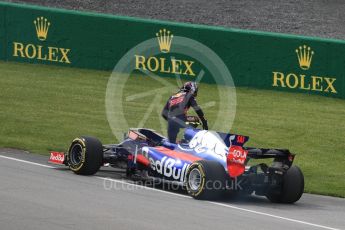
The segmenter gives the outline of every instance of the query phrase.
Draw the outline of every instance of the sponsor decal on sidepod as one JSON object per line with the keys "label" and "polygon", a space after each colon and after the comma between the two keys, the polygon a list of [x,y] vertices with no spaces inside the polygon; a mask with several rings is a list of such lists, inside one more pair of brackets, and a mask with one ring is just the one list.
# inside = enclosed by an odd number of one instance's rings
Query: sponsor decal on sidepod
{"label": "sponsor decal on sidepod", "polygon": [[185,177],[186,169],[188,168],[189,164],[185,163],[184,162],[182,167],[177,166],[183,162],[165,156],[160,160],[154,160],[153,158],[149,157],[150,164],[152,170],[166,177],[183,182]]}

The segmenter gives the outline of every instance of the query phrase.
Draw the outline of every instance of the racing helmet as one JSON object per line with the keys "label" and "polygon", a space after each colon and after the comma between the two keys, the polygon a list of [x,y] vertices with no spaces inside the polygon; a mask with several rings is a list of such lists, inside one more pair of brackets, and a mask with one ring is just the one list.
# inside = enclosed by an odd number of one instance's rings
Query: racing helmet
{"label": "racing helmet", "polygon": [[185,92],[189,92],[193,94],[195,96],[197,96],[198,88],[197,83],[195,82],[188,81],[190,82],[186,82],[181,89],[181,90]]}

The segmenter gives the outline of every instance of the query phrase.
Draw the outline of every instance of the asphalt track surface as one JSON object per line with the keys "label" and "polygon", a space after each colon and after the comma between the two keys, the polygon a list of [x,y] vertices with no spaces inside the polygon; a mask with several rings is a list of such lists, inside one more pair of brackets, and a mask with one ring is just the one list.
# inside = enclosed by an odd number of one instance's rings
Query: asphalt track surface
{"label": "asphalt track surface", "polygon": [[16,150],[6,149],[0,149],[0,228],[5,230],[32,229],[38,230],[83,229],[138,229],[142,230],[169,229],[265,229],[269,230],[284,229],[345,229],[345,199],[305,194],[298,203],[291,205],[275,204],[271,203],[265,198],[252,196],[238,199],[228,199],[214,202],[194,200],[181,191],[176,192],[168,190],[138,186],[134,186],[131,182],[122,178],[120,174],[112,169],[104,168],[94,176],[77,176],[64,167],[47,164],[47,156],[35,155]]}
{"label": "asphalt track surface", "polygon": [[239,0],[136,0],[3,0],[5,1],[71,9],[85,11],[102,12],[112,14],[138,17],[152,19],[157,19],[190,23],[222,26],[236,28],[303,35],[330,38],[345,39],[345,0]]}

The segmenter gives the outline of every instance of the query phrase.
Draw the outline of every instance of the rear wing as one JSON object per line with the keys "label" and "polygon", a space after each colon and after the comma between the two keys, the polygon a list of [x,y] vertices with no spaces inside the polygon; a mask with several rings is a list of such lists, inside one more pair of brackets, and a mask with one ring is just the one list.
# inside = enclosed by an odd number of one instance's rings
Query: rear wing
{"label": "rear wing", "polygon": [[270,149],[258,148],[248,147],[244,147],[242,148],[248,151],[248,156],[251,158],[257,159],[272,158],[292,158],[296,155],[294,154],[293,154],[287,149]]}

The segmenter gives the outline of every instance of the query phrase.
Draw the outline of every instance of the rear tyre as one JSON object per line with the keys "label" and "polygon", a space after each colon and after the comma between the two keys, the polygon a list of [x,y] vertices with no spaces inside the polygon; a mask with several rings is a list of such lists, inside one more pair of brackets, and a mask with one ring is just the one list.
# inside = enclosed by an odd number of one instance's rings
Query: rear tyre
{"label": "rear tyre", "polygon": [[221,197],[225,190],[226,184],[226,173],[224,167],[218,162],[214,161],[200,160],[190,165],[186,174],[186,187],[187,191],[192,197],[196,199],[207,200],[213,200]]}
{"label": "rear tyre", "polygon": [[92,175],[96,173],[102,165],[103,161],[103,148],[102,144],[97,138],[91,137],[82,136],[73,140],[68,152],[67,160],[69,167],[74,173],[82,175]]}
{"label": "rear tyre", "polygon": [[277,192],[270,191],[266,196],[271,202],[278,203],[293,203],[299,200],[301,197],[303,193],[304,189],[304,177],[302,172],[299,167],[295,166],[291,166],[285,174],[283,179],[283,183],[281,191],[277,193]]}

